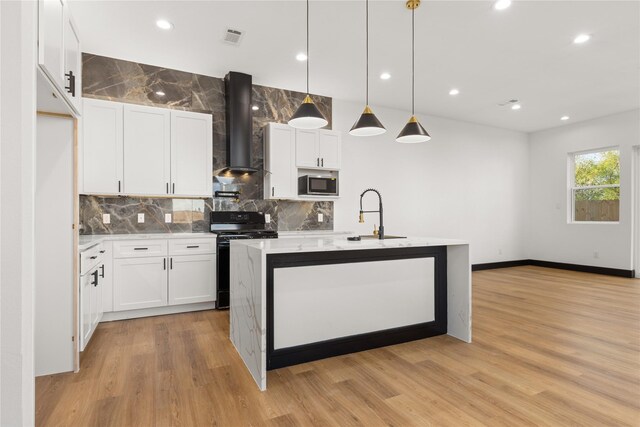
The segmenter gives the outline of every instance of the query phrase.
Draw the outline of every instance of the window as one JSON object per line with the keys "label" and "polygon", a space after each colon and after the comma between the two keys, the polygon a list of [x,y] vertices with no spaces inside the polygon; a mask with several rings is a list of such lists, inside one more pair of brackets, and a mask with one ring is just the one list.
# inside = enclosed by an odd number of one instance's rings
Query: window
{"label": "window", "polygon": [[574,222],[619,222],[620,182],[620,172],[619,151],[615,149],[605,149],[597,151],[570,154],[571,176],[571,217]]}

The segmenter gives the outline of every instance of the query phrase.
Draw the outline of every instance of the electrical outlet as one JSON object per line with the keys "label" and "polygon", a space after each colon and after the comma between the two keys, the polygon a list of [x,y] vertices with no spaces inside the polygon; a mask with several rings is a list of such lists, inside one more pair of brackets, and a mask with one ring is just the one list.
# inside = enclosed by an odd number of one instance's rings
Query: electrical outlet
{"label": "electrical outlet", "polygon": [[593,253],[593,257],[596,259],[600,258],[599,257],[599,253],[598,251],[594,251]]}
{"label": "electrical outlet", "polygon": [[172,214],[168,213],[166,213],[165,216],[165,223],[171,223],[172,221]]}
{"label": "electrical outlet", "polygon": [[498,249],[498,254],[501,255],[502,255],[502,249],[500,249],[502,248]]}
{"label": "electrical outlet", "polygon": [[265,223],[270,223],[271,221],[271,216],[270,214],[266,214],[264,215],[265,219]]}
{"label": "electrical outlet", "polygon": [[102,220],[103,224],[110,224],[110,214],[102,214]]}
{"label": "electrical outlet", "polygon": [[318,213],[318,222],[323,222],[324,218],[323,214],[322,213]]}
{"label": "electrical outlet", "polygon": [[137,222],[140,223],[144,223],[145,221],[145,214],[143,213],[139,213],[137,216]]}

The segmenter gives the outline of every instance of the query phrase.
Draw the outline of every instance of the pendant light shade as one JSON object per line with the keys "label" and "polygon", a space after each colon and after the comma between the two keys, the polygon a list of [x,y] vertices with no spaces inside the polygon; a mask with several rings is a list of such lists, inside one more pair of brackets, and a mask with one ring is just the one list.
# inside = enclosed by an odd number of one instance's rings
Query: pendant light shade
{"label": "pendant light shade", "polygon": [[291,127],[302,129],[317,129],[326,126],[328,122],[319,110],[308,94],[302,103],[291,118],[288,123]]}
{"label": "pendant light shade", "polygon": [[366,106],[361,116],[355,123],[349,132],[350,135],[357,136],[373,136],[382,134],[386,132],[386,129],[377,118],[369,106],[368,87],[369,89],[369,67],[368,54],[369,50],[368,23],[368,0],[366,0]]}
{"label": "pendant light shade", "polygon": [[412,116],[408,122],[404,127],[396,139],[397,142],[406,143],[417,143],[429,141],[431,138],[427,131],[424,128],[417,120],[415,116]]}
{"label": "pendant light shade", "polygon": [[309,63],[310,59],[309,50],[309,0],[307,0],[306,3],[306,58],[306,95],[302,103],[288,122],[289,125],[295,128],[304,129],[318,129],[327,125],[328,121],[322,114],[314,103],[309,94]]}
{"label": "pendant light shade", "polygon": [[349,132],[350,135],[357,136],[373,136],[382,134],[386,132],[386,129],[377,118],[368,105],[366,106],[364,111],[360,117],[353,126]]}
{"label": "pendant light shade", "polygon": [[420,4],[420,0],[408,0],[405,6],[410,9],[412,14],[412,113],[410,118],[396,139],[397,142],[402,143],[419,143],[428,141],[432,138],[424,128],[418,121],[415,115],[415,10]]}

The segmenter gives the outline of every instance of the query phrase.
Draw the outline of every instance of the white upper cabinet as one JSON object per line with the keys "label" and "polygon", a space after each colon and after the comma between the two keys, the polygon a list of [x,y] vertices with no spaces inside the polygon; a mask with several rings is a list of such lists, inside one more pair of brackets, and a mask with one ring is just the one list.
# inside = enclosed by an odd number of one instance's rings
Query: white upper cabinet
{"label": "white upper cabinet", "polygon": [[124,104],[124,193],[138,195],[163,195],[170,194],[170,168],[171,164],[170,157],[171,152],[170,143],[170,127],[171,123],[170,110],[158,108],[126,104]]}
{"label": "white upper cabinet", "polygon": [[341,155],[341,135],[339,132],[330,130],[318,130],[318,143],[319,151],[318,156],[320,159],[320,168],[337,170],[340,169],[341,161],[340,163]]}
{"label": "white upper cabinet", "polygon": [[264,199],[286,199],[295,198],[297,194],[295,157],[296,155],[296,130],[285,124],[269,123],[264,131],[265,145],[264,149],[265,157],[265,188]]}
{"label": "white upper cabinet", "polygon": [[85,98],[83,102],[82,141],[82,163],[83,175],[82,192],[88,194],[121,194],[123,190],[123,104]]}
{"label": "white upper cabinet", "polygon": [[212,115],[180,111],[171,111],[171,193],[180,196],[203,196],[212,197]]}
{"label": "white upper cabinet", "polygon": [[65,6],[64,35],[64,69],[65,88],[65,93],[77,112],[81,112],[82,103],[81,98],[82,87],[81,78],[81,72],[82,68],[81,57],[80,40],[76,24],[69,12],[69,8]]}
{"label": "white upper cabinet", "polygon": [[339,132],[330,130],[298,130],[296,132],[296,167],[301,168],[336,170],[340,170],[341,144],[341,135]]}
{"label": "white upper cabinet", "polygon": [[296,167],[313,168],[320,167],[320,160],[318,142],[318,131],[314,130],[309,130],[298,129],[295,131],[296,161]]}
{"label": "white upper cabinet", "polygon": [[69,10],[68,4],[62,0],[39,0],[38,5],[38,61],[40,68],[53,87],[67,103],[74,114],[79,115],[81,111],[81,54],[79,33]]}
{"label": "white upper cabinet", "polygon": [[42,69],[50,80],[56,85],[59,90],[64,89],[63,70],[63,48],[64,20],[65,16],[64,11],[64,5],[62,0],[39,0],[39,32],[38,36],[39,42],[39,63]]}

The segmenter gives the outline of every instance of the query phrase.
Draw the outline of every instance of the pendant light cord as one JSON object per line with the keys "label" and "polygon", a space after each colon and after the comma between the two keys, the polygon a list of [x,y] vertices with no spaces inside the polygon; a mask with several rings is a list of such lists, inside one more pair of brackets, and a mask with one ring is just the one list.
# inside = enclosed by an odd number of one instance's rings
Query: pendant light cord
{"label": "pendant light cord", "polygon": [[309,95],[309,63],[310,59],[309,50],[309,0],[307,0],[306,3],[306,51],[307,56],[306,67],[306,83],[307,95]]}
{"label": "pendant light cord", "polygon": [[416,115],[415,114],[415,8],[412,9],[412,116]]}
{"label": "pendant light cord", "polygon": [[368,91],[369,85],[369,0],[366,0],[366,106],[369,106],[369,95]]}

